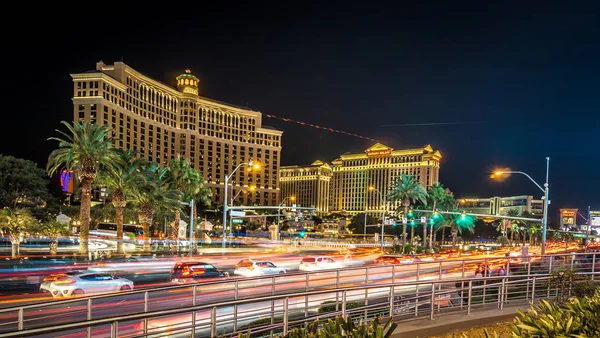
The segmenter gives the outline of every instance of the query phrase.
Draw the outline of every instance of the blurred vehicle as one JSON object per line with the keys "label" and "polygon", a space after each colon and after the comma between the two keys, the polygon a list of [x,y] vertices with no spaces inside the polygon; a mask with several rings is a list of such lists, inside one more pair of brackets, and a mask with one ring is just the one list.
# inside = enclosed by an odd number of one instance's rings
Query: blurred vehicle
{"label": "blurred vehicle", "polygon": [[180,284],[197,282],[197,280],[204,279],[230,277],[228,272],[217,269],[214,265],[207,263],[195,261],[188,261],[186,262],[177,262],[171,270],[171,281]]}
{"label": "blurred vehicle", "polygon": [[384,256],[377,257],[374,262],[374,264],[390,264],[394,265],[396,264],[400,264],[401,256],[393,255],[382,255]]}
{"label": "blurred vehicle", "polygon": [[302,259],[299,266],[299,270],[304,271],[326,270],[329,269],[338,269],[343,267],[343,265],[329,257],[323,256],[319,256],[317,257],[306,257]]}
{"label": "blurred vehicle", "polygon": [[244,259],[237,263],[235,267],[234,274],[238,275],[249,276],[260,276],[270,274],[282,274],[286,273],[286,269],[277,266],[273,263],[269,261],[255,261],[248,259]]}
{"label": "blurred vehicle", "polygon": [[80,296],[88,294],[104,293],[111,292],[133,290],[133,282],[127,279],[116,277],[106,274],[83,271],[72,271],[62,274],[55,274],[45,278],[40,286],[40,292],[45,293],[49,293],[55,298],[76,296]]}
{"label": "blurred vehicle", "polygon": [[87,262],[80,260],[75,257],[64,258],[53,257],[51,258],[30,256],[18,259],[0,259],[0,294],[11,294],[20,293],[37,292],[42,281],[45,277],[51,274],[63,273],[74,270],[85,269]]}
{"label": "blurred vehicle", "polygon": [[417,256],[420,260],[422,262],[431,262],[436,260],[436,256],[433,254],[421,254]]}

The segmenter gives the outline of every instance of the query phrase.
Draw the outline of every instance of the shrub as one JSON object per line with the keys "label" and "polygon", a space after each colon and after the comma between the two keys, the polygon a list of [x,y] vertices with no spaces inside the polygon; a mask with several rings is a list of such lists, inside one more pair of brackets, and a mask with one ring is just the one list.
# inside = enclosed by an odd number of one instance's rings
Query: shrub
{"label": "shrub", "polygon": [[[332,312],[336,311],[336,306],[335,301],[326,301],[320,304],[322,305],[318,308],[318,313],[325,313]],[[346,310],[347,310],[364,306],[364,302],[347,302],[346,305]],[[341,310],[342,303],[338,301],[338,310]]]}
{"label": "shrub", "polygon": [[350,319],[345,319],[338,315],[335,320],[329,319],[319,329],[319,322],[316,320],[310,324],[306,324],[301,328],[294,329],[284,336],[286,338],[322,338],[337,337],[360,338],[390,338],[398,324],[391,319],[384,323],[382,321],[382,317],[378,317],[366,325],[362,323],[356,324]]}
{"label": "shrub", "polygon": [[514,324],[511,328],[514,336],[527,338],[542,337],[596,337],[600,336],[600,305],[600,289],[597,289],[592,297],[572,298],[562,306],[550,303],[544,300],[540,301],[540,305],[534,306],[526,313],[522,311],[518,310],[519,316],[514,320]]}

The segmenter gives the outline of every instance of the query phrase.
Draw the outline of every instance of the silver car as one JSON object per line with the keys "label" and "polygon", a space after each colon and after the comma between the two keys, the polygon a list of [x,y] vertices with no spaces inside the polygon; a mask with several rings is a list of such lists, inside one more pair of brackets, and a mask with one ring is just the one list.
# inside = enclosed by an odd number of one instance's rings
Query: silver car
{"label": "silver car", "polygon": [[89,271],[73,271],[63,274],[57,274],[45,278],[40,286],[40,292],[45,293],[49,293],[55,298],[77,296],[81,296],[91,294],[104,293],[120,291],[127,291],[133,289],[133,282],[124,278],[115,277],[111,275]]}

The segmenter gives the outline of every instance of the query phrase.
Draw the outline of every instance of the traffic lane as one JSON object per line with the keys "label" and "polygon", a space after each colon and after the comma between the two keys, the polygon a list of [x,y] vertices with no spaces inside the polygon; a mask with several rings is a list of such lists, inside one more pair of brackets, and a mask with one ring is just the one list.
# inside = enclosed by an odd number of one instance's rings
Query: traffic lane
{"label": "traffic lane", "polygon": [[[24,312],[25,327],[37,327],[41,324],[37,321],[42,318],[45,323],[57,324],[85,320],[87,315],[87,301],[83,298],[82,301],[65,308],[54,308]],[[142,312],[144,308],[144,294],[125,294],[109,299],[101,299],[92,304],[92,318],[97,319],[111,316],[115,314],[115,308],[118,308],[120,315]],[[148,294],[148,311],[170,309],[193,306],[193,287],[159,291]],[[196,305],[230,301],[235,298],[234,290],[214,290],[215,285],[207,286],[213,290],[206,290],[201,286],[196,287]],[[270,295],[272,291],[272,285],[256,285],[246,290],[252,292],[238,294],[239,298],[263,296]],[[304,280],[296,283],[286,283],[288,292],[294,290],[304,291]],[[363,284],[362,278],[357,280],[345,280],[339,287],[348,287]],[[405,277],[398,276],[394,277],[397,282],[413,281],[415,277],[408,272]],[[437,270],[433,268],[429,275],[423,270],[423,279],[438,279]],[[381,283],[389,283],[393,280],[388,276],[383,275],[375,280]],[[329,282],[323,286],[335,287],[336,281],[329,277]],[[3,324],[3,331],[14,329],[14,322],[12,327]],[[378,276],[372,274],[371,279]],[[328,278],[323,278],[326,282]]]}

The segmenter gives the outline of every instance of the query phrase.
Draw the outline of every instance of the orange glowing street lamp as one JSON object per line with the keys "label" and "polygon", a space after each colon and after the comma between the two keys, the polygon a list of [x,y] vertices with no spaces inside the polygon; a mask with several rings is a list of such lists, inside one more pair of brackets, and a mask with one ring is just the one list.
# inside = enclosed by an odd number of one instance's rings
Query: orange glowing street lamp
{"label": "orange glowing street lamp", "polygon": [[497,170],[492,174],[492,178],[498,178],[504,175],[511,174],[518,174],[523,175],[530,179],[544,194],[544,203],[543,222],[542,243],[542,247],[541,254],[544,255],[546,251],[547,224],[547,219],[549,200],[549,185],[548,181],[549,173],[549,157],[546,157],[546,180],[543,188],[530,176],[526,173],[521,171],[503,170]]}

